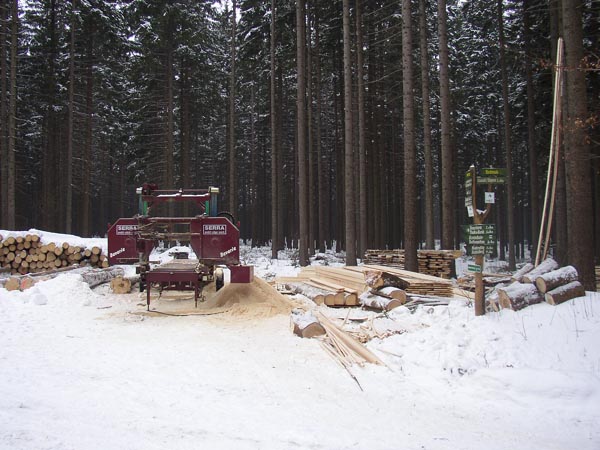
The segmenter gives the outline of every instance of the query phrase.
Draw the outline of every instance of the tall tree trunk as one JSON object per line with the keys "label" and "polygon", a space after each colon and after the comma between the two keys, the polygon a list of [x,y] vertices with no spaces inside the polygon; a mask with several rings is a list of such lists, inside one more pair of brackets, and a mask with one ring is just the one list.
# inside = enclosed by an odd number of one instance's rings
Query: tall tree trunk
{"label": "tall tree trunk", "polygon": [[8,2],[1,2],[0,5],[0,227],[4,228],[8,228],[6,222],[7,215],[8,185],[8,164],[7,121],[7,52],[8,18],[9,6]]}
{"label": "tall tree trunk", "polygon": [[362,6],[363,0],[356,0],[356,43],[357,65],[357,84],[358,94],[357,99],[358,105],[358,148],[359,170],[359,255],[362,259],[367,248],[368,225],[367,216],[367,155],[366,151],[365,120],[365,93],[364,80],[363,27]]}
{"label": "tall tree trunk", "polygon": [[[167,25],[167,53],[165,63],[165,75],[166,79],[165,92],[165,102],[167,106],[167,122],[164,130],[166,139],[165,152],[164,156],[165,160],[165,184],[164,189],[175,189],[175,143],[174,139],[175,131],[175,120],[173,94],[173,80],[175,76],[173,68],[173,31],[175,28],[172,12],[170,10]],[[169,216],[175,216],[175,203],[169,202],[167,207]]]}
{"label": "tall tree trunk", "polygon": [[77,0],[71,0],[71,29],[70,38],[69,61],[68,110],[67,152],[65,164],[66,168],[65,186],[66,192],[65,218],[65,233],[72,234],[72,225],[73,187],[73,166],[74,122],[74,110],[75,106],[74,99],[75,71],[75,47],[76,25],[76,8]]}
{"label": "tall tree trunk", "polygon": [[318,1],[314,5],[315,11],[315,68],[316,84],[315,88],[316,94],[316,119],[315,140],[317,163],[317,174],[318,180],[317,199],[319,223],[318,228],[318,249],[322,252],[326,251],[327,231],[327,225],[329,218],[329,209],[325,206],[329,199],[326,189],[326,165],[323,160],[321,140],[322,106],[321,75],[320,38]]}
{"label": "tall tree trunk", "polygon": [[515,246],[514,202],[513,183],[512,154],[512,147],[510,121],[510,112],[508,86],[508,79],[506,71],[506,60],[505,53],[503,9],[502,0],[498,0],[497,7],[499,30],[500,59],[502,84],[504,122],[504,135],[506,158],[506,167],[507,171],[506,184],[506,192],[507,200],[506,209],[509,252],[508,251],[509,265],[509,270],[516,271]]}
{"label": "tall tree trunk", "polygon": [[229,187],[228,191],[229,201],[229,211],[235,216],[237,213],[237,196],[236,167],[237,163],[236,158],[235,114],[236,86],[236,19],[237,1],[233,0],[232,3],[231,27],[230,46],[230,69],[229,92],[229,119],[228,123],[229,135]]}
{"label": "tall tree trunk", "polygon": [[403,88],[403,111],[404,133],[404,232],[405,268],[414,272],[418,272],[417,251],[418,243],[417,220],[417,206],[416,202],[417,194],[416,157],[414,100],[413,85],[413,66],[412,55],[413,51],[412,36],[411,5],[411,0],[402,0],[402,42],[403,70],[402,74]]}
{"label": "tall tree trunk", "polygon": [[[190,173],[191,161],[191,143],[192,135],[191,112],[191,100],[190,98],[192,94],[190,88],[190,69],[188,61],[184,58],[182,62],[181,100],[181,187],[186,189],[199,186],[193,186]],[[187,217],[190,213],[189,204],[183,203],[183,215]]]}
{"label": "tall tree trunk", "polygon": [[[555,248],[554,258],[561,265],[567,265],[568,239],[567,210],[567,206],[565,186],[565,181],[564,158],[559,156],[557,163],[558,171],[555,206],[555,215],[553,229]],[[549,4],[550,26],[550,43],[551,57],[552,61],[556,61],[557,57],[558,39],[562,32],[561,5],[560,0],[550,0]],[[566,103],[567,92],[561,86],[562,109]],[[561,143],[559,150],[559,155],[564,155],[563,143]],[[562,121],[555,126],[565,129],[565,122]],[[552,86],[554,91],[556,77],[554,77]]]}
{"label": "tall tree trunk", "polygon": [[252,246],[256,246],[259,239],[259,224],[260,220],[259,215],[258,192],[259,182],[257,173],[258,157],[258,148],[256,134],[257,111],[256,96],[255,92],[256,88],[255,84],[251,82],[251,103],[250,126],[250,148],[251,168],[250,182],[245,191],[249,194],[250,198],[248,203],[250,206],[250,221],[251,225],[249,235],[252,240]]}
{"label": "tall tree trunk", "polygon": [[594,262],[594,243],[589,241],[593,234],[592,199],[590,167],[590,147],[585,123],[588,117],[585,73],[581,68],[583,57],[583,38],[582,15],[583,3],[579,0],[562,0],[563,30],[565,45],[565,62],[569,69],[566,74],[567,101],[565,111],[566,128],[565,133],[565,165],[568,227],[571,231],[568,236],[568,261],[577,269],[584,287],[589,290],[595,290]]}
{"label": "tall tree trunk", "polygon": [[454,215],[453,211],[454,201],[453,156],[451,141],[450,117],[451,113],[449,81],[449,71],[447,25],[447,21],[446,0],[438,0],[438,26],[439,40],[440,92],[441,140],[442,180],[442,236],[441,244],[443,249],[449,249],[454,248]]}
{"label": "tall tree trunk", "polygon": [[16,223],[15,195],[16,165],[15,158],[16,144],[16,120],[17,64],[18,28],[18,0],[14,0],[12,14],[11,41],[10,80],[10,101],[8,115],[8,156],[7,163],[8,167],[7,174],[7,187],[6,224],[8,229],[16,229]]}
{"label": "tall tree trunk", "polygon": [[82,160],[82,203],[81,205],[82,235],[86,237],[90,235],[90,215],[91,193],[91,173],[93,138],[93,126],[94,106],[93,102],[94,76],[93,72],[94,50],[94,24],[89,31],[87,55],[86,80],[86,128],[84,148],[84,152]]}
{"label": "tall tree trunk", "polygon": [[297,72],[297,149],[298,171],[299,223],[299,262],[301,266],[306,266],[309,264],[308,253],[308,239],[309,217],[308,205],[307,170],[306,127],[306,64],[305,60],[306,50],[305,21],[305,11],[304,0],[297,0],[296,4]]}
{"label": "tall tree trunk", "polygon": [[277,125],[276,80],[275,50],[276,38],[276,0],[271,0],[270,51],[270,111],[271,145],[271,245],[271,257],[277,260],[280,243],[278,238],[280,223],[278,213],[278,192],[279,184],[278,180],[281,175],[278,169],[278,145]]}
{"label": "tall tree trunk", "polygon": [[313,137],[314,132],[313,127],[313,95],[312,72],[312,47],[311,30],[312,14],[309,1],[308,24],[307,57],[306,79],[307,95],[306,120],[307,118],[307,140],[308,162],[308,208],[309,216],[308,239],[308,251],[310,255],[314,255],[315,245],[315,240],[317,236],[317,226],[318,216],[316,208],[316,185]]}
{"label": "tall tree trunk", "polygon": [[344,134],[345,147],[344,154],[345,202],[344,200],[345,212],[346,264],[353,267],[357,264],[356,249],[356,228],[355,205],[354,176],[353,122],[352,103],[351,31],[350,23],[349,0],[343,0],[343,30],[344,52]]}
{"label": "tall tree trunk", "polygon": [[430,96],[429,69],[429,61],[427,43],[427,31],[426,0],[419,0],[419,19],[421,78],[422,102],[423,130],[423,140],[425,175],[425,212],[424,216],[425,226],[426,249],[434,249],[435,245],[434,236],[433,177],[433,159],[432,154]]}
{"label": "tall tree trunk", "polygon": [[49,7],[49,31],[48,72],[47,81],[45,85],[44,93],[47,99],[47,110],[44,115],[42,135],[43,149],[42,190],[42,218],[43,216],[42,226],[48,230],[55,230],[57,204],[55,190],[55,172],[57,165],[57,149],[55,136],[57,132],[57,124],[55,119],[56,87],[56,81],[55,70],[57,55],[57,39],[56,0],[51,0]]}
{"label": "tall tree trunk", "polygon": [[527,89],[527,119],[528,141],[529,169],[529,190],[531,222],[531,235],[530,244],[532,249],[536,249],[539,230],[539,218],[540,214],[539,207],[538,170],[537,164],[538,158],[536,145],[535,126],[535,105],[534,101],[535,97],[533,79],[531,37],[532,33],[531,26],[531,0],[523,0],[523,23],[524,31],[523,35],[525,51],[525,69]]}

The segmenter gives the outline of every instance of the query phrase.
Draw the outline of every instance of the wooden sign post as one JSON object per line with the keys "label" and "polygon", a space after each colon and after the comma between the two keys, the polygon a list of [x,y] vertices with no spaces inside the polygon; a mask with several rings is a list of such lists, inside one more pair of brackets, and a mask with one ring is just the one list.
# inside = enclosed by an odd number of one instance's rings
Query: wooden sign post
{"label": "wooden sign post", "polygon": [[490,250],[491,239],[495,240],[495,226],[487,229],[482,226],[490,212],[492,203],[487,203],[485,211],[481,212],[477,211],[477,177],[475,166],[471,165],[465,176],[465,205],[468,211],[469,216],[473,218],[473,225],[466,228],[466,238],[468,253],[473,254],[475,264],[470,268],[475,274],[475,298],[474,307],[476,316],[485,315],[485,310],[484,290],[483,281],[484,253]]}

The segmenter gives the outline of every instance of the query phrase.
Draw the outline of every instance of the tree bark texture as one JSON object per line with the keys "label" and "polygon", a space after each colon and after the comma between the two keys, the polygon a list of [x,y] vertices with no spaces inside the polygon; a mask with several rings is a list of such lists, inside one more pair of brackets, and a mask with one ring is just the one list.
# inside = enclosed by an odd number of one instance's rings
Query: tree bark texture
{"label": "tree bark texture", "polygon": [[432,153],[430,97],[429,68],[429,61],[427,43],[427,21],[425,0],[419,0],[419,25],[420,47],[421,85],[422,100],[423,134],[423,145],[425,172],[424,188],[425,194],[425,210],[424,214],[425,228],[425,249],[435,249],[434,232],[433,181],[433,158]]}
{"label": "tree bark texture", "polygon": [[236,165],[237,163],[236,156],[235,109],[236,95],[236,21],[237,1],[233,0],[232,5],[230,47],[230,69],[229,92],[229,108],[228,123],[229,139],[228,143],[229,149],[229,173],[228,194],[229,200],[228,204],[229,210],[235,217],[237,212],[237,194]]}
{"label": "tree bark texture", "polygon": [[595,289],[593,228],[591,178],[590,170],[591,166],[589,139],[586,122],[588,117],[585,72],[581,68],[583,57],[583,39],[582,16],[583,3],[579,0],[562,0],[563,32],[565,47],[565,62],[569,69],[566,73],[567,100],[565,113],[565,172],[568,226],[570,232],[568,236],[568,260],[579,272],[583,286],[590,291]]}
{"label": "tree bark texture", "polygon": [[344,53],[344,154],[344,192],[346,252],[346,265],[353,266],[357,265],[356,244],[356,222],[355,211],[354,166],[353,127],[352,100],[351,34],[349,4],[349,0],[343,0],[343,31]]}
{"label": "tree bark texture", "polygon": [[299,262],[301,266],[305,266],[309,265],[308,252],[309,221],[307,175],[308,177],[307,164],[306,125],[306,53],[305,16],[305,7],[304,0],[298,0],[296,4],[296,26],[297,74],[297,155],[298,165],[299,227]]}
{"label": "tree bark texture", "polygon": [[507,78],[504,33],[504,25],[502,0],[498,0],[498,14],[500,57],[502,84],[504,127],[505,154],[507,174],[506,181],[506,194],[507,200],[505,212],[507,217],[508,242],[509,250],[508,254],[509,260],[509,270],[516,271],[515,244],[514,204],[513,181],[511,125],[510,124],[510,111],[508,85],[508,76]]}
{"label": "tree bark texture", "polygon": [[413,73],[413,66],[412,55],[413,51],[412,38],[411,0],[402,0],[402,31],[403,79],[403,113],[404,135],[404,232],[405,266],[406,270],[418,272],[418,264],[417,253],[418,243],[417,218],[417,176],[415,130],[415,123]]}
{"label": "tree bark texture", "polygon": [[446,0],[438,0],[438,15],[440,86],[441,140],[442,182],[442,235],[441,243],[443,249],[454,249],[454,196],[453,155],[451,146],[450,109],[449,64],[448,52],[447,21]]}

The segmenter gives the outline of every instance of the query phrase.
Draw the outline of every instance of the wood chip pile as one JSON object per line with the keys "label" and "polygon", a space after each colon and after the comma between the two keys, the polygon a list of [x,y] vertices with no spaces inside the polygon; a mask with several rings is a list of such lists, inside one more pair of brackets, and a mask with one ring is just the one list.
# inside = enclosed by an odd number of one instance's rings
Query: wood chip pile
{"label": "wood chip pile", "polygon": [[0,265],[4,270],[13,274],[20,274],[37,273],[69,266],[74,264],[105,268],[109,266],[107,256],[103,254],[100,247],[85,248],[71,245],[67,243],[58,244],[54,243],[42,244],[39,235],[33,234],[28,234],[23,236],[9,237],[0,241]]}
{"label": "wood chip pile", "polygon": [[550,257],[535,267],[529,263],[514,274],[510,283],[496,287],[496,293],[489,296],[488,301],[490,309],[498,311],[501,307],[515,310],[519,310],[531,305],[545,301],[552,305],[557,305],[574,298],[585,296],[585,290],[579,281],[576,269],[572,266],[559,267],[558,263]]}
{"label": "wood chip pile", "polygon": [[[417,254],[418,258],[418,267],[419,273],[444,278],[450,278],[455,275],[454,264],[454,260],[462,255],[462,252],[457,250],[418,250]],[[364,260],[364,264],[370,264],[390,266],[404,269],[405,265],[404,253],[404,249],[386,250],[382,250],[370,249],[365,251]]]}

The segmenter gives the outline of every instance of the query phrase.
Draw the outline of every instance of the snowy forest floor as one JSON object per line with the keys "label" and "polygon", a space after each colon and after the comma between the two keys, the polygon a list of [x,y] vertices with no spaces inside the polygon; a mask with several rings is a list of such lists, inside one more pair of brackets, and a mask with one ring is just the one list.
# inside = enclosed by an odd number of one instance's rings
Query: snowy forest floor
{"label": "snowy forest floor", "polygon": [[[447,306],[419,308],[413,313],[402,307],[376,320],[378,325],[399,333],[367,344],[388,366],[353,367],[352,372],[361,386],[312,339],[301,339],[291,333],[289,314],[231,314],[179,317],[143,314],[145,294],[113,295],[105,285],[91,291],[78,275],[64,274],[24,292],[0,290],[0,449],[397,449],[600,449],[600,293],[591,293],[558,306],[538,304],[517,312],[505,310],[478,318],[464,300],[455,299]],[[242,248],[244,262],[256,265],[256,273],[265,279],[297,272],[292,254],[272,262],[268,249]],[[334,254],[319,262],[337,263]]]}

